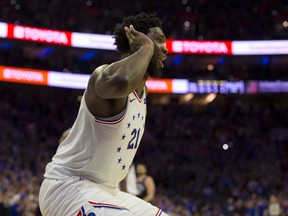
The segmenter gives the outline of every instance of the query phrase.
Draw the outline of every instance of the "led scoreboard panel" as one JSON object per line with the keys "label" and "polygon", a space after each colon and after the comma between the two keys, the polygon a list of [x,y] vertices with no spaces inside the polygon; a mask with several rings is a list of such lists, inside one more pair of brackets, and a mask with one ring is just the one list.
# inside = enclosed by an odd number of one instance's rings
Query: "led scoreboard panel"
{"label": "led scoreboard panel", "polygon": [[190,93],[201,94],[215,93],[216,94],[244,94],[245,92],[245,85],[244,81],[239,81],[235,82],[223,80],[200,80],[196,82],[190,82],[189,85],[189,91]]}

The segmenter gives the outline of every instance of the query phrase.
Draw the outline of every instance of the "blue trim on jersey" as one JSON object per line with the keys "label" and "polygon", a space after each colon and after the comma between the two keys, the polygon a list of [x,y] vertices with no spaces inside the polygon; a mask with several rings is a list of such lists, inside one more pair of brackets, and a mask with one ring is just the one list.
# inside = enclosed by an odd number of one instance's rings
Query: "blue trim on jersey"
{"label": "blue trim on jersey", "polygon": [[95,208],[102,208],[100,207],[109,208],[121,210],[125,210],[130,211],[126,208],[121,206],[118,206],[113,204],[101,203],[97,203],[89,201],[90,204]]}

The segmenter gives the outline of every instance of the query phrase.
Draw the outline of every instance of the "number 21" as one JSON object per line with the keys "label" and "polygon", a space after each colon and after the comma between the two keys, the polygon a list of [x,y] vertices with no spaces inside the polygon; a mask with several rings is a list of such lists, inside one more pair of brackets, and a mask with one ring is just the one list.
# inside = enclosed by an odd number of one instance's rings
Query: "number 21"
{"label": "number 21", "polygon": [[[132,137],[128,144],[127,150],[128,149],[134,149],[132,148],[136,149],[138,145],[139,138],[140,132],[140,128],[138,128],[138,131],[135,127],[131,133]],[[135,139],[135,144],[134,142]]]}

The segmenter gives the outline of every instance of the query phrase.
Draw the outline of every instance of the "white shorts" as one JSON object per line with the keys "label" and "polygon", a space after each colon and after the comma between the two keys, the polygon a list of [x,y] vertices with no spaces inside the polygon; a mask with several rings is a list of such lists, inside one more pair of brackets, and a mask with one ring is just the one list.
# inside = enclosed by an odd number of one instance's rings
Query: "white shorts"
{"label": "white shorts", "polygon": [[141,199],[130,194],[120,191],[115,195],[105,190],[98,184],[79,177],[71,177],[65,180],[60,180],[44,179],[41,186],[39,196],[39,205],[43,216],[145,216],[169,216],[160,209]]}

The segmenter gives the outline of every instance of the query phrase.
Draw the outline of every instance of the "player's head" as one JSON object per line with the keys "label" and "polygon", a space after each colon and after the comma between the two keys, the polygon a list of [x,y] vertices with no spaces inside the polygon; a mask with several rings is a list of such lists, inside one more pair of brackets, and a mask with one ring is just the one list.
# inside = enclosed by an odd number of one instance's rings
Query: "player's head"
{"label": "player's head", "polygon": [[160,20],[155,13],[151,14],[141,13],[140,14],[133,16],[134,15],[123,18],[123,22],[116,25],[114,33],[115,37],[115,44],[119,53],[122,54],[130,53],[130,45],[125,32],[124,27],[132,25],[136,30],[141,32],[147,35],[154,43],[154,55],[152,58],[147,70],[149,76],[154,77],[161,77],[161,70],[160,70],[163,66],[162,61],[166,59],[166,55],[167,51],[165,44],[166,40],[165,36],[162,30],[162,24]]}

